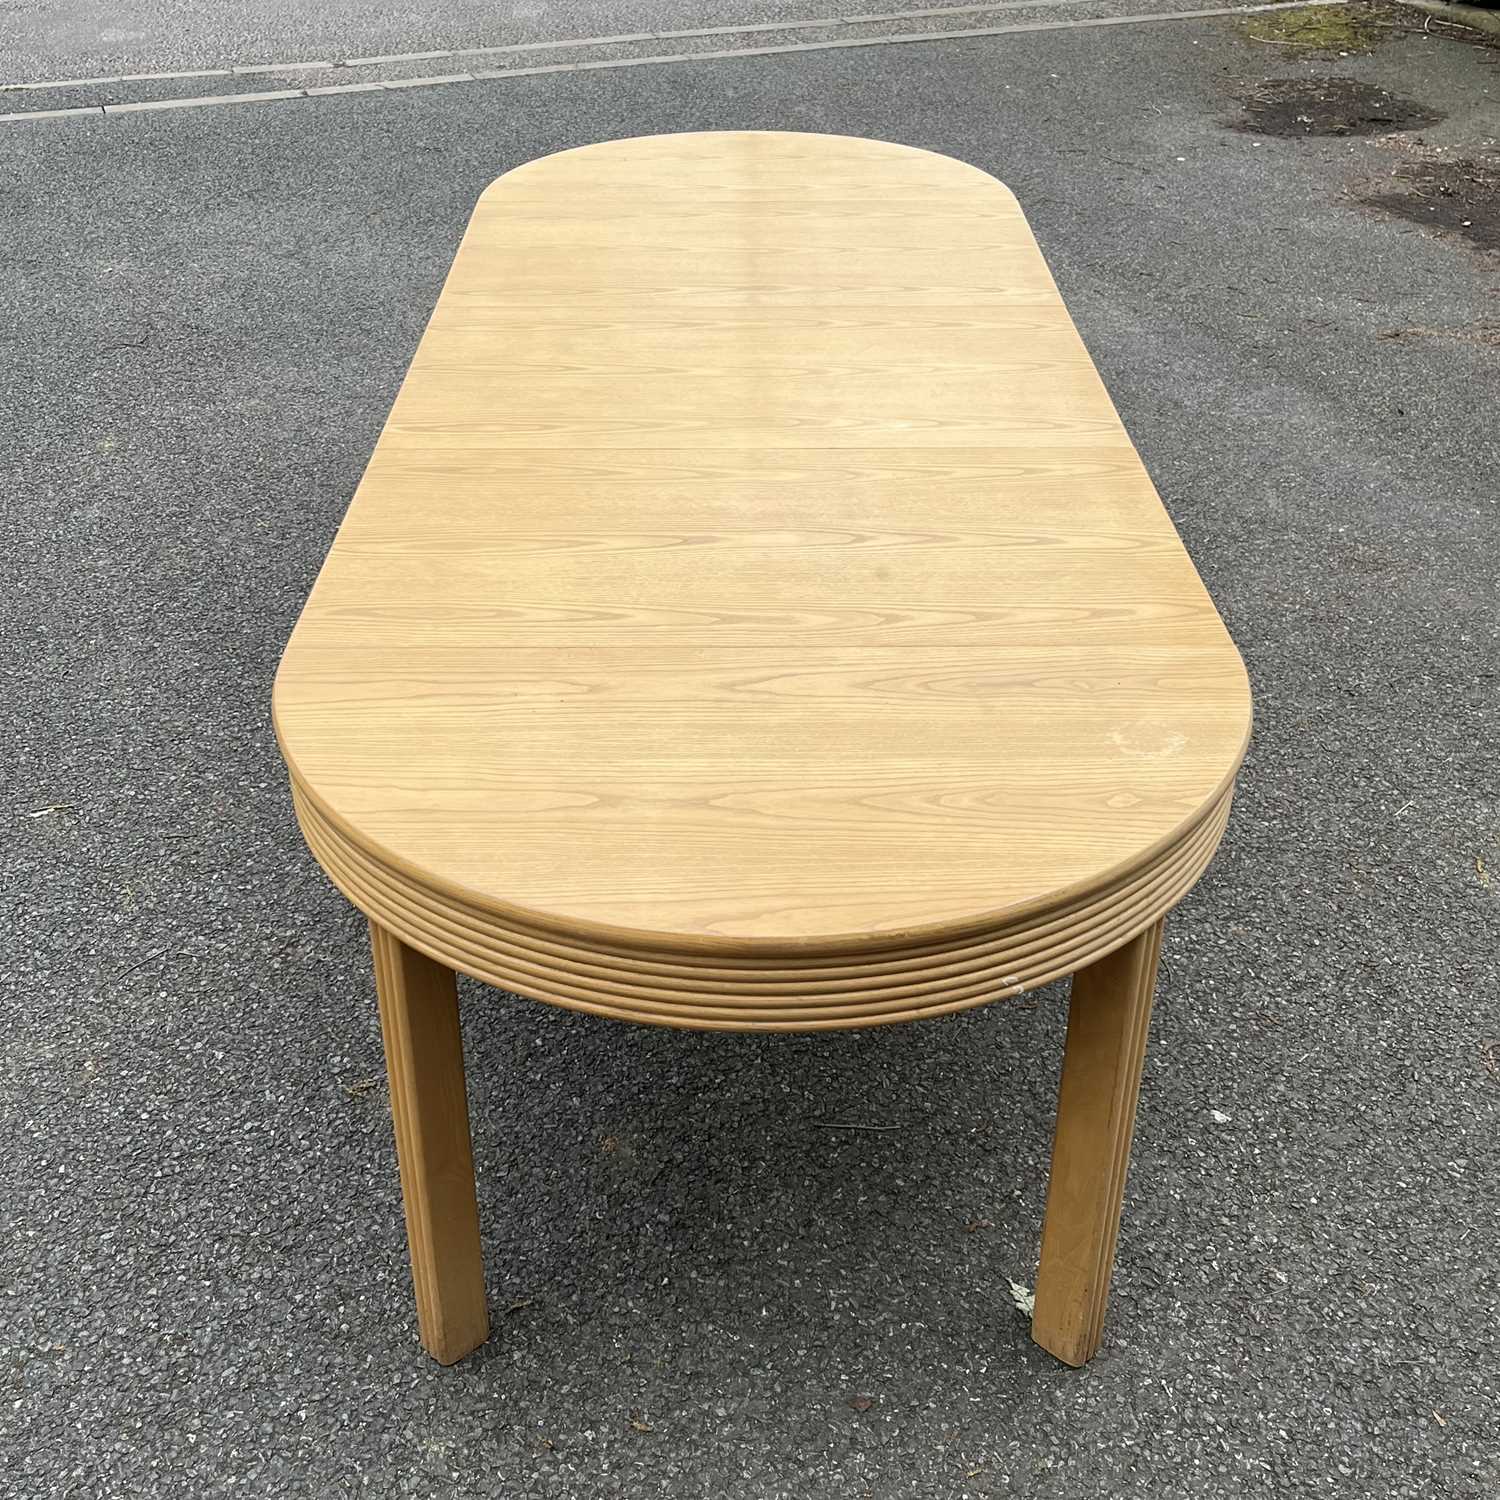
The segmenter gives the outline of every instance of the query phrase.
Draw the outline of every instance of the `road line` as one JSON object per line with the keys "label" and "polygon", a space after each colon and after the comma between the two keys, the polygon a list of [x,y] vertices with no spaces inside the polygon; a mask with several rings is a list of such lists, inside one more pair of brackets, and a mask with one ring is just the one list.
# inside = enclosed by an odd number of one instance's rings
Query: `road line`
{"label": "road line", "polygon": [[90,115],[103,116],[103,107],[98,105],[27,112],[0,116],[0,121],[10,121],[44,119],[51,119],[72,116]]}
{"label": "road line", "polygon": [[232,66],[228,71],[232,75],[239,75],[296,71],[330,70],[341,65],[328,60],[290,62]]}
{"label": "road line", "polygon": [[193,78],[226,77],[233,75],[233,68],[208,69],[104,76],[56,80],[14,82],[0,85],[0,92],[41,91],[66,88],[96,86],[126,82],[149,81],[163,81]]}
{"label": "road line", "polygon": [[577,48],[649,41],[679,40],[710,36],[748,34],[810,29],[831,29],[849,25],[868,25],[905,20],[1083,3],[1085,0],[992,0],[988,3],[837,17],[760,23],[744,23],[692,29],[652,31],[577,39],[537,41],[408,54],[398,54],[347,59],[342,66],[361,66],[443,58],[488,55],[558,48]]}
{"label": "road line", "polygon": [[1273,0],[1269,3],[1060,21],[1022,23],[1003,26],[844,39],[741,49],[727,49],[574,62],[443,75],[431,78],[366,81],[341,85],[240,94],[169,99],[61,110],[31,111],[0,115],[0,124],[68,116],[209,107],[225,104],[250,103],[507,79],[547,74],[780,55],[871,47],[939,42],[1028,33],[1211,18],[1342,5],[1349,0]]}
{"label": "road line", "polygon": [[245,73],[334,69],[552,49],[572,49],[706,36],[805,29],[826,29],[855,24],[870,24],[947,15],[963,15],[1081,3],[1085,0],[990,0],[986,3],[841,17],[790,20],[774,23],[747,23],[686,30],[654,31],[502,44],[461,49],[446,49],[312,62],[298,61],[264,63],[198,70],[128,74],[82,78],[0,84],[0,93],[200,78],[229,77]]}
{"label": "road line", "polygon": [[103,107],[103,113],[108,116],[117,114],[183,108],[202,107],[208,104],[227,104],[272,101],[307,97],[305,91],[294,89],[231,95],[207,96],[199,98],[179,98],[108,104]]}
{"label": "road line", "polygon": [[128,74],[45,81],[29,81],[0,84],[0,93],[94,86],[132,82],[170,81],[191,78],[231,77],[238,74],[314,70],[436,60],[450,57],[492,55],[535,50],[580,48],[717,35],[747,34],[802,29],[827,29],[850,25],[870,25],[903,20],[1084,3],[1084,0],[990,0],[984,3],[812,19],[796,19],[772,23],[748,23],[694,29],[648,31],[581,38],[536,41],[343,59],[338,61],[287,61],[195,70]]}

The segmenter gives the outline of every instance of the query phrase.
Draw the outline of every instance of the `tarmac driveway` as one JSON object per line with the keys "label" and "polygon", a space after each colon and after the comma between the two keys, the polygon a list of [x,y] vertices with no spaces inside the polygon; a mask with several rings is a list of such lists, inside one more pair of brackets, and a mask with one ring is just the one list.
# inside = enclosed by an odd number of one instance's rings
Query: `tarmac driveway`
{"label": "tarmac driveway", "polygon": [[[0,1039],[0,1495],[17,1496],[971,1497],[1500,1495],[1500,1195],[1500,806],[1495,264],[1445,208],[1432,174],[1482,183],[1500,113],[1494,52],[1386,29],[1371,50],[1311,58],[1226,16],[1124,23],[1125,0],[844,25],[746,28],[838,16],[838,4],[317,8],[260,3],[217,20],[167,4],[127,26],[100,6],[19,5],[0,18],[0,83],[190,70],[205,75],[0,93],[0,111],[92,110],[0,125],[0,388],[6,413],[0,541],[8,778]],[[1250,665],[1258,733],[1222,856],[1170,925],[1104,1354],[1078,1373],[1034,1349],[1007,1286],[1033,1277],[1064,1009],[1061,988],[937,1023],[828,1037],[724,1037],[622,1027],[466,986],[464,1019],[495,1337],[468,1363],[441,1371],[417,1347],[365,930],[301,846],[267,719],[275,661],[380,427],[478,191],[534,155],[614,135],[729,126],[833,130],[914,143],[975,161],[1016,189],[1117,403]],[[1424,107],[1420,131],[1271,135],[1229,128],[1256,86],[1333,77]],[[725,26],[724,34],[237,75],[224,69]],[[307,89],[475,72],[477,68],[613,63],[492,80],[308,95]],[[293,97],[108,113],[97,106],[250,93]],[[1052,28],[899,43],[892,34],[1027,25]],[[764,51],[869,36],[884,44]]]}

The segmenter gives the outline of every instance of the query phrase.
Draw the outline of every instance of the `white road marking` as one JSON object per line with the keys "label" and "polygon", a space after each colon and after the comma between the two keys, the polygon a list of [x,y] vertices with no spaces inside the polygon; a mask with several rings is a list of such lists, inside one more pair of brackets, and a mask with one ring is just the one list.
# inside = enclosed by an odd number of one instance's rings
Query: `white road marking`
{"label": "white road marking", "polygon": [[200,107],[209,102],[225,104],[270,101],[306,97],[305,91],[293,89],[267,92],[213,96],[198,98],[175,98],[110,104],[101,107],[105,115],[123,113],[194,107]]}
{"label": "white road marking", "polygon": [[103,116],[102,106],[86,106],[38,111],[31,111],[0,116],[0,122],[12,121],[53,119],[70,116],[89,115]]}
{"label": "white road marking", "polygon": [[[218,68],[151,73],[116,75],[56,80],[14,82],[0,85],[0,92],[11,92],[59,89],[138,81],[161,81],[191,78],[232,76],[232,68]],[[300,64],[287,64],[289,68]]]}
{"label": "white road marking", "polygon": [[825,18],[784,20],[775,22],[733,24],[702,28],[654,31],[562,41],[538,41],[418,53],[347,59],[345,67],[456,57],[464,57],[556,48],[572,48],[651,41],[677,40],[720,35],[752,34],[807,29],[824,29],[855,25],[869,25],[905,20],[1083,3],[1083,0],[992,0],[988,3]]}
{"label": "white road marking", "polygon": [[786,20],[773,23],[746,23],[694,29],[642,32],[546,40],[343,59],[336,61],[288,61],[186,71],[126,74],[71,79],[0,84],[0,92],[44,90],[205,77],[230,77],[238,74],[333,69],[540,50],[567,49],[711,36],[827,28],[858,24],[865,25],[902,20],[1084,3],[1084,0],[992,0],[988,3],[828,18]]}
{"label": "white road marking", "polygon": [[243,65],[234,65],[227,71],[234,75],[283,72],[291,71],[326,70],[342,65],[326,60],[305,61]]}
{"label": "white road marking", "polygon": [[[595,60],[450,74],[424,78],[397,79],[243,94],[151,100],[122,104],[0,114],[0,123],[88,115],[105,116],[119,113],[216,106],[489,81],[548,74],[779,55],[821,51],[973,39],[1012,34],[1199,19],[1347,4],[1349,0],[1274,0],[1268,3],[1059,21],[1022,23],[994,27],[898,34],[768,46]],[[209,74],[176,76],[233,76],[228,69]],[[1059,3],[1055,0],[1026,0],[1030,3]]]}

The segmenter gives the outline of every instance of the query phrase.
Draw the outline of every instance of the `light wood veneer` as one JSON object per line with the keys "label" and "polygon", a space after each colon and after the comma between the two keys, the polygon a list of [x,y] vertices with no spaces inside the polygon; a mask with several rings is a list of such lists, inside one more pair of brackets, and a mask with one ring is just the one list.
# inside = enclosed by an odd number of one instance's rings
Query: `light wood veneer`
{"label": "light wood veneer", "polygon": [[[1251,719],[1244,668],[1109,400],[1011,192],[979,169],[912,148],[865,140],[775,132],[689,134],[610,142],[524,164],[483,194],[389,420],[285,653],[275,688],[275,720],[306,841],[333,881],[374,923],[388,1017],[429,961],[529,997],[604,1016],[694,1028],[810,1030],[906,1021],[988,1002],[1135,951],[1203,872],[1222,834]],[[1095,1029],[1133,1101],[1151,985],[1135,970],[1090,1003],[1120,1023]],[[1068,1160],[1104,1161],[1094,1219],[1115,1223],[1129,1132],[1081,1124]],[[1095,1343],[1103,1305],[1090,1290],[1061,1345],[1066,1358]],[[434,1286],[434,1238],[420,1205],[411,1243],[421,1285]],[[1106,1290],[1113,1240],[1094,1226],[1087,1264]],[[407,1119],[426,1117],[403,1062]],[[476,1328],[471,1289],[452,1326]]]}

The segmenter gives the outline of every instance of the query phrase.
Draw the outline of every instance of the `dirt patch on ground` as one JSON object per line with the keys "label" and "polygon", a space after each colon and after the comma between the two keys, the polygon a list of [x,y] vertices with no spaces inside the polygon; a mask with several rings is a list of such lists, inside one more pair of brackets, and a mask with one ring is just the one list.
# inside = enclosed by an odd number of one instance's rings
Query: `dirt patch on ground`
{"label": "dirt patch on ground", "polygon": [[1331,5],[1307,9],[1258,14],[1238,22],[1239,31],[1250,41],[1279,47],[1282,56],[1295,57],[1341,55],[1366,52],[1387,38],[1388,33],[1374,22],[1368,10],[1346,5]]}
{"label": "dirt patch on ground", "polygon": [[1459,235],[1480,250],[1500,251],[1500,155],[1468,159],[1424,159],[1398,164],[1393,175],[1395,186],[1365,195],[1361,202],[1420,226]]}
{"label": "dirt patch on ground", "polygon": [[1347,78],[1292,78],[1265,80],[1240,97],[1245,111],[1240,119],[1230,122],[1231,128],[1251,133],[1293,138],[1316,136],[1379,136],[1429,127],[1443,119],[1442,113],[1417,102],[1396,96],[1379,87]]}

